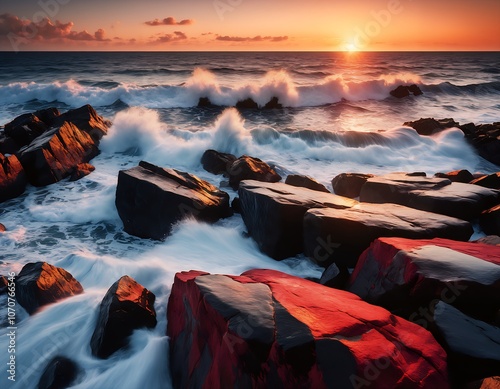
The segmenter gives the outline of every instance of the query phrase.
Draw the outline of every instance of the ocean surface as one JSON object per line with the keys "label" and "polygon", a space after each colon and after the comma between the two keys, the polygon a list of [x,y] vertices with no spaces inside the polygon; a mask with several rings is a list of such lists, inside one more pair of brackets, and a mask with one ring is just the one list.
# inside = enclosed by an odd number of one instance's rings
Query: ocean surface
{"label": "ocean surface", "polygon": [[[399,171],[424,171],[430,174],[462,168],[475,172],[492,172],[498,169],[478,156],[456,128],[425,138],[401,124],[422,117],[452,118],[460,122],[490,123],[500,120],[500,53],[109,53],[21,53],[0,53],[0,126],[23,113],[54,106],[62,111],[88,104],[114,123],[101,145],[101,154],[92,161],[97,171],[77,182],[64,181],[44,188],[29,187],[22,197],[0,204],[0,220],[9,230],[0,235],[0,273],[19,272],[26,262],[45,261],[67,270],[84,285],[85,293],[50,306],[30,318],[18,304],[17,383],[11,386],[4,367],[0,374],[0,387],[35,388],[43,369],[54,356],[63,355],[75,360],[82,371],[74,388],[170,388],[166,307],[175,272],[194,269],[216,273],[237,274],[252,268],[272,268],[303,277],[319,277],[322,271],[302,256],[277,262],[260,253],[255,243],[244,235],[245,228],[239,214],[210,226],[190,219],[179,223],[172,236],[159,243],[126,235],[114,205],[118,171],[136,166],[140,160],[187,171],[218,185],[223,178],[203,171],[200,163],[201,153],[210,148],[239,155],[248,154],[274,164],[281,175],[294,173],[311,175],[331,189],[331,179],[340,172],[380,173]],[[125,273],[155,293],[158,324],[155,329],[134,331],[129,349],[118,352],[106,361],[91,356],[89,342],[96,322],[98,305],[109,287]],[[284,109],[239,111],[230,107],[249,96],[261,106],[277,96]],[[398,100],[388,94],[396,85],[417,83],[425,94]],[[7,337],[0,337],[0,365],[7,363]],[[6,296],[0,298],[0,323],[6,328]],[[207,97],[220,108],[197,108],[199,97]],[[236,192],[225,188],[233,198]]]}

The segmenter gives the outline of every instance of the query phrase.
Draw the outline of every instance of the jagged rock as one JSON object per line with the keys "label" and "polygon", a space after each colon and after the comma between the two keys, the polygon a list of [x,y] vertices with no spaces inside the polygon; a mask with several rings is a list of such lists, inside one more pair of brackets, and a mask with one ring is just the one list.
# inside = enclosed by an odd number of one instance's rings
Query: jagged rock
{"label": "jagged rock", "polygon": [[88,163],[81,163],[83,164],[78,164],[71,173],[70,180],[71,181],[76,181],[88,175],[95,170],[94,166]]}
{"label": "jagged rock", "polygon": [[8,157],[0,154],[0,203],[13,198],[17,197],[23,193],[24,193],[27,183],[26,175],[22,166],[17,157],[13,155]]}
{"label": "jagged rock", "polygon": [[412,127],[421,135],[428,136],[441,131],[448,128],[459,127],[459,123],[450,118],[443,119],[439,120],[432,118],[422,118],[415,121],[405,122],[404,126]]}
{"label": "jagged rock", "polygon": [[484,211],[479,218],[479,222],[482,229],[486,234],[493,235],[500,235],[500,205],[495,206],[490,209]]}
{"label": "jagged rock", "polygon": [[239,101],[236,104],[236,108],[243,109],[256,109],[258,108],[258,104],[252,99],[251,98],[247,98],[247,99]]}
{"label": "jagged rock", "polygon": [[482,124],[477,126],[472,123],[467,124],[460,127],[465,134],[467,140],[478,152],[480,156],[497,165],[500,165],[500,142],[499,138],[500,134],[500,122],[496,122],[491,124]]}
{"label": "jagged rock", "polygon": [[441,239],[425,240],[412,240],[400,238],[379,238],[361,256],[351,277],[349,290],[369,302],[386,307],[415,322],[425,318],[425,314],[432,302],[441,300],[456,307],[469,316],[488,322],[493,322],[500,307],[500,247],[482,244]]}
{"label": "jagged rock", "polygon": [[486,175],[480,178],[475,179],[470,182],[472,184],[478,185],[484,187],[494,189],[500,189],[500,172],[498,173],[494,173],[490,175]]}
{"label": "jagged rock", "polygon": [[198,102],[197,106],[201,108],[213,107],[215,105],[213,105],[208,97],[200,97]]}
{"label": "jagged rock", "polygon": [[353,198],[359,197],[362,187],[366,181],[370,178],[375,176],[371,174],[351,173],[343,173],[336,176],[332,181],[332,186],[335,194],[346,197]]}
{"label": "jagged rock", "polygon": [[466,221],[437,214],[418,210],[394,204],[377,204],[361,203],[348,209],[334,209],[326,208],[308,210],[304,217],[304,253],[322,266],[327,266],[333,262],[350,267],[354,267],[360,255],[376,238],[385,237],[401,237],[415,239],[428,239],[437,237],[468,241],[473,232],[472,226]]}
{"label": "jagged rock", "polygon": [[470,184],[454,183],[447,179],[437,178],[415,177],[409,176],[403,173],[395,173],[382,176],[373,177],[363,185],[360,195],[360,201],[375,203],[394,203],[422,210],[441,214],[466,220],[471,220],[478,217],[483,211],[500,203],[500,192]]}
{"label": "jagged rock", "polygon": [[244,180],[253,180],[265,182],[277,182],[281,180],[281,176],[277,174],[275,170],[268,165],[268,164],[257,158],[244,155],[234,161],[228,171],[229,177],[229,184],[234,190],[238,189],[240,182]]}
{"label": "jagged rock", "polygon": [[24,266],[16,279],[16,298],[19,303],[30,315],[35,313],[40,307],[54,303],[64,298],[83,293],[83,288],[79,282],[67,271],[44,262],[38,262],[34,263],[29,263]]}
{"label": "jagged rock", "polygon": [[213,150],[206,150],[203,155],[201,159],[202,164],[204,169],[209,172],[215,174],[227,174],[231,166],[237,158],[233,154],[223,153]]}
{"label": "jagged rock", "polygon": [[143,238],[163,239],[171,233],[172,226],[186,216],[191,216],[201,221],[212,222],[232,215],[229,202],[229,195],[207,182],[193,175],[172,169],[166,169],[141,161],[137,167],[119,172],[116,194],[116,206],[120,217],[124,224],[124,228],[127,233]]}
{"label": "jagged rock", "polygon": [[20,148],[27,145],[40,135],[49,130],[54,121],[60,114],[56,107],[38,111],[32,113],[27,113],[20,116],[5,125],[4,132],[6,136],[14,141],[16,145],[16,151]]}
{"label": "jagged rock", "polygon": [[70,110],[56,118],[52,124],[53,127],[60,127],[66,122],[74,124],[77,128],[91,136],[97,146],[99,142],[102,137],[107,134],[108,129],[111,125],[110,121],[106,120],[99,115],[92,106],[87,104],[77,109]]}
{"label": "jagged rock", "polygon": [[176,274],[167,310],[167,334],[170,339],[170,361],[174,387],[247,388],[346,388],[368,386],[376,388],[448,388],[448,383],[445,353],[427,330],[388,313],[385,309],[367,304],[351,293],[330,288],[306,280],[270,270],[251,270],[239,276],[212,275],[195,271]]}
{"label": "jagged rock", "polygon": [[409,96],[412,94],[415,96],[422,95],[423,93],[419,87],[415,84],[413,84],[409,86],[400,85],[395,89],[390,92],[391,95],[398,98],[403,98]]}
{"label": "jagged rock", "polygon": [[453,182],[466,183],[470,183],[474,180],[474,176],[467,170],[455,170],[457,171],[453,171],[446,173],[437,173],[436,172],[435,177],[440,178],[444,178],[448,179]]}
{"label": "jagged rock", "polygon": [[115,352],[128,344],[128,337],[132,334],[133,330],[141,328],[153,328],[157,325],[156,312],[154,307],[155,295],[134,280],[128,276],[123,276],[110,287],[102,301],[99,310],[99,314],[95,329],[90,342],[92,354],[101,358],[107,358]]}
{"label": "jagged rock", "polygon": [[269,102],[265,104],[264,109],[279,109],[283,108],[282,104],[280,102],[279,104],[279,99],[276,97],[272,97],[270,101]]}
{"label": "jagged rock", "polygon": [[288,175],[285,181],[286,184],[298,187],[302,187],[313,190],[327,193],[331,193],[325,186],[314,179],[308,176],[300,175]]}
{"label": "jagged rock", "polygon": [[49,362],[40,379],[38,385],[37,389],[65,389],[71,386],[77,377],[78,375],[78,367],[75,362],[65,357],[57,356]]}
{"label": "jagged rock", "polygon": [[238,191],[240,200],[242,217],[250,235],[258,244],[260,249],[266,254],[275,259],[280,260],[299,254],[303,251],[303,219],[306,211],[312,208],[322,208],[329,207],[341,209],[351,207],[358,203],[353,200],[332,194],[320,192],[281,183],[266,183],[254,181],[243,181]]}

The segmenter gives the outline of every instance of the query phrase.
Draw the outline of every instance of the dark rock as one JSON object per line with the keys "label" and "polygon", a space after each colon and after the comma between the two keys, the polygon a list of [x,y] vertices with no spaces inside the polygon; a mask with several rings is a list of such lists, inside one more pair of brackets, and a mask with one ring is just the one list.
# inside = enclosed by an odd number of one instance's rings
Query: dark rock
{"label": "dark rock", "polygon": [[252,99],[251,98],[247,98],[247,99],[239,101],[236,104],[236,108],[241,109],[256,109],[258,108],[258,104]]}
{"label": "dark rock", "polygon": [[215,106],[213,105],[208,97],[200,97],[198,102],[197,106],[201,108],[207,108]]}
{"label": "dark rock", "polygon": [[320,279],[320,284],[329,287],[339,289],[345,289],[348,283],[350,275],[347,267],[343,266],[339,266],[333,262],[331,265],[326,268],[322,275]]}
{"label": "dark rock", "polygon": [[282,104],[280,102],[279,104],[279,99],[277,97],[273,97],[269,102],[265,104],[264,109],[279,109],[283,108]]}
{"label": "dark rock", "polygon": [[335,194],[346,197],[353,198],[359,197],[360,192],[362,187],[366,181],[370,178],[375,176],[371,174],[351,173],[343,173],[336,176],[332,181],[332,186]]}
{"label": "dark rock", "polygon": [[332,194],[320,192],[281,183],[266,183],[254,181],[243,181],[238,191],[241,204],[241,213],[249,233],[255,240],[263,252],[273,258],[279,260],[294,256],[303,251],[303,218],[307,210],[313,208],[324,208],[329,207],[341,209],[351,207],[358,203],[353,200]]}
{"label": "dark rock", "polygon": [[194,271],[176,274],[167,309],[167,334],[170,340],[170,357],[173,386],[177,388],[191,387],[224,388],[340,388],[361,387],[360,382],[382,388],[447,388],[446,354],[429,333],[424,329],[395,316],[380,307],[371,306],[350,293],[325,287],[316,283],[271,270],[252,270],[237,276],[212,275]]}
{"label": "dark rock", "polygon": [[419,87],[415,84],[413,84],[409,86],[408,87],[409,92],[413,93],[414,96],[418,96],[423,94],[423,93]]}
{"label": "dark rock", "polygon": [[83,163],[77,165],[72,172],[70,177],[70,181],[76,181],[88,175],[95,170],[94,166],[88,163]]}
{"label": "dark rock", "polygon": [[466,220],[471,220],[477,218],[485,210],[500,203],[500,192],[474,185],[459,183],[451,183],[449,179],[418,177],[411,177],[402,173],[395,173],[371,178],[363,185],[360,195],[360,201],[375,203],[394,203],[422,210],[441,214]]}
{"label": "dark rock", "polygon": [[66,122],[72,123],[80,130],[87,133],[94,141],[97,146],[101,138],[107,134],[108,129],[111,125],[111,122],[99,116],[93,107],[87,104],[77,109],[70,110],[56,118],[51,126],[60,127]]}
{"label": "dark rock", "polygon": [[425,240],[412,240],[400,238],[382,238],[377,240],[361,256],[351,277],[349,290],[369,302],[386,307],[411,320],[427,327],[429,322],[426,313],[433,302],[442,300],[474,318],[488,322],[493,322],[497,311],[500,309],[500,247],[482,244],[441,239]]}
{"label": "dark rock", "polygon": [[404,123],[404,126],[412,127],[421,135],[428,136],[446,129],[455,127],[459,127],[459,123],[450,118],[438,120],[436,120],[433,118],[421,118],[421,119],[414,121]]}
{"label": "dark rock", "polygon": [[77,377],[78,375],[78,366],[71,360],[65,357],[57,356],[49,362],[40,379],[38,385],[38,389],[65,389],[71,386]]}
{"label": "dark rock", "polygon": [[189,174],[172,169],[166,169],[141,161],[138,167],[119,172],[116,194],[116,205],[119,215],[123,222],[125,231],[130,234],[143,238],[163,239],[170,234],[173,225],[187,216],[191,216],[201,221],[212,222],[232,215],[229,202],[229,195],[209,183]]}
{"label": "dark rock", "polygon": [[480,178],[475,179],[470,182],[472,184],[492,189],[500,189],[500,172],[498,173],[494,173],[490,175],[484,176]]}
{"label": "dark rock", "polygon": [[234,198],[231,204],[231,208],[232,208],[234,212],[240,214],[241,212],[241,202],[239,198],[237,197],[235,198]]}
{"label": "dark rock", "polygon": [[83,288],[79,282],[67,271],[44,262],[38,262],[34,263],[29,263],[24,266],[16,279],[16,298],[19,303],[30,315],[35,313],[41,307],[58,301],[65,298],[83,293]]}
{"label": "dark rock", "polygon": [[415,96],[422,95],[423,93],[419,87],[415,84],[413,84],[409,86],[400,85],[395,89],[390,92],[391,95],[397,98],[403,98],[408,96],[412,94]]}
{"label": "dark rock", "polygon": [[12,139],[16,144],[18,149],[29,144],[40,135],[49,130],[54,121],[60,114],[56,108],[49,108],[49,109],[38,111],[31,113],[24,114],[16,118],[11,122],[6,124],[4,132],[6,136]]}
{"label": "dark rock", "polygon": [[359,257],[370,245],[376,239],[382,237],[401,237],[415,239],[428,239],[437,237],[467,241],[473,233],[473,229],[469,222],[458,219],[393,204],[376,204],[362,203],[351,208],[345,209],[312,209],[306,212],[304,219],[304,253],[321,266],[327,266],[333,262],[353,268]]}
{"label": "dark rock", "polygon": [[23,193],[24,193],[27,183],[26,175],[22,166],[17,157],[13,155],[8,157],[6,157],[0,154],[0,203],[13,198],[17,197]]}
{"label": "dark rock", "polygon": [[215,174],[227,174],[231,166],[237,158],[233,154],[223,153],[213,150],[206,150],[203,155],[201,159],[202,164],[204,169],[209,172]]}
{"label": "dark rock", "polygon": [[20,147],[15,141],[15,140],[0,133],[0,154],[14,154],[18,151]]}
{"label": "dark rock", "polygon": [[490,209],[484,211],[481,215],[479,219],[480,225],[482,229],[486,234],[493,235],[500,235],[500,204]]}
{"label": "dark rock", "polygon": [[231,166],[228,171],[229,177],[229,184],[234,190],[238,189],[240,182],[244,180],[252,180],[264,182],[277,182],[281,180],[281,176],[276,173],[268,164],[257,158],[244,155],[237,159]]}
{"label": "dark rock", "polygon": [[298,187],[302,187],[313,190],[327,193],[331,193],[325,186],[314,179],[308,176],[300,175],[288,175],[285,181],[286,184]]}
{"label": "dark rock", "polygon": [[437,173],[436,172],[435,177],[440,178],[444,178],[448,179],[453,182],[466,183],[470,183],[473,179],[474,181],[474,176],[467,170],[455,170],[457,171],[453,171],[446,173]]}
{"label": "dark rock", "polygon": [[90,343],[92,354],[101,358],[107,358],[115,352],[128,345],[128,338],[135,329],[144,328],[153,328],[157,325],[156,314],[154,307],[155,295],[134,280],[128,276],[123,276],[109,288],[100,305],[98,320]]}
{"label": "dark rock", "polygon": [[468,124],[460,127],[465,134],[466,138],[471,145],[475,147],[479,154],[481,156],[487,160],[497,165],[500,165],[500,122],[490,124],[484,124],[476,126],[473,124]]}

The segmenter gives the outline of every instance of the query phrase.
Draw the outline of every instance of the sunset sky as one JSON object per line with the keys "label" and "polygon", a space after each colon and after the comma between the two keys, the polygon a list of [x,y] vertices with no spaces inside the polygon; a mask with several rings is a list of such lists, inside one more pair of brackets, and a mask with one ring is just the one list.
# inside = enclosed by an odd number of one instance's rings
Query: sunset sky
{"label": "sunset sky", "polygon": [[390,50],[500,50],[500,0],[384,0],[311,0],[131,0],[0,0],[0,50],[222,50]]}

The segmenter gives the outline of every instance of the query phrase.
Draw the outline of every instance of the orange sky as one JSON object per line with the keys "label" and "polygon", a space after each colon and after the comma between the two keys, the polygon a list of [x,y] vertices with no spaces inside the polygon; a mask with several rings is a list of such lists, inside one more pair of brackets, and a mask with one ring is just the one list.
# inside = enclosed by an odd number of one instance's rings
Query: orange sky
{"label": "orange sky", "polygon": [[38,1],[22,0],[0,0],[0,50],[273,50],[449,50],[500,50],[500,0],[465,0],[362,0],[358,1],[330,0],[303,1],[295,0],[141,0],[42,0]]}

